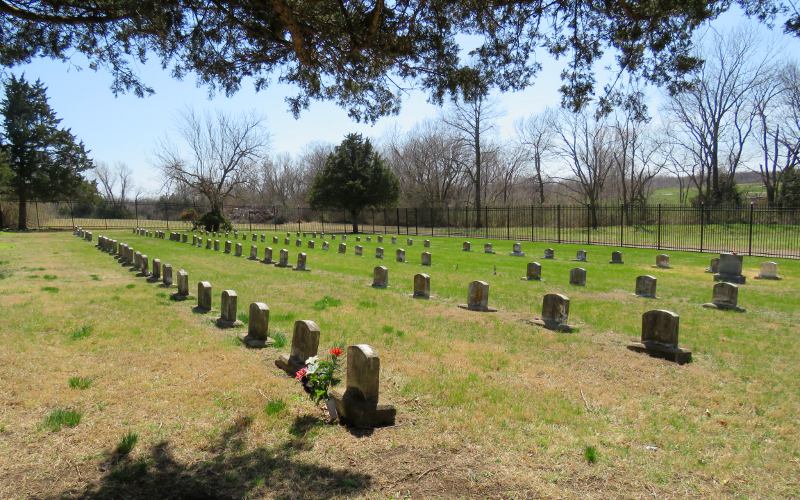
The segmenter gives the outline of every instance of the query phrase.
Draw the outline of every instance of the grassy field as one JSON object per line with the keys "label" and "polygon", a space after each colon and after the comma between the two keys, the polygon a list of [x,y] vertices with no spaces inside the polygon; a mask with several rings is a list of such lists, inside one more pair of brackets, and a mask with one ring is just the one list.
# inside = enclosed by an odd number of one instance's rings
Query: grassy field
{"label": "grassy field", "polygon": [[[710,255],[670,252],[673,270],[653,269],[656,251],[624,249],[624,266],[608,265],[612,248],[589,247],[586,288],[569,287],[568,274],[577,246],[556,245],[556,261],[540,260],[545,244],[523,244],[528,258],[509,257],[511,242],[496,242],[497,255],[460,252],[461,239],[433,238],[433,267],[419,266],[422,237],[406,248],[409,264],[394,263],[394,246],[385,242],[390,289],[370,289],[376,242],[366,243],[363,258],[353,255],[354,237],[348,238],[348,254],[306,249],[311,273],[299,273],[174,242],[141,237],[125,231],[106,234],[188,272],[193,295],[199,279],[212,282],[215,309],[210,314],[193,314],[194,301],[172,302],[166,289],[146,282],[88,243],[66,233],[0,234],[0,479],[0,497],[150,498],[167,496],[200,498],[429,497],[797,497],[800,493],[800,364],[800,308],[800,262],[778,260],[783,281],[752,280],[762,259],[744,258],[747,280],[738,297],[745,314],[700,308],[711,298],[712,276],[704,272]],[[237,330],[220,330],[213,325],[222,289],[236,289],[241,313],[255,300],[269,303],[272,334],[290,335],[294,319],[312,319],[321,326],[321,350],[337,343],[370,343],[381,355],[381,399],[398,407],[398,425],[363,433],[324,423],[322,410],[311,404],[296,382],[275,368],[272,361],[289,347],[248,350],[237,342]],[[684,367],[628,351],[624,345],[640,335],[641,313],[658,307],[681,314],[681,345],[694,351],[694,362]],[[570,313],[576,334],[553,333],[528,324],[548,292],[566,293],[572,300]],[[500,312],[484,314],[461,310],[468,283],[478,278],[491,283],[490,304]],[[659,300],[632,296],[636,275],[656,275]],[[412,276],[429,272],[434,300],[411,300]],[[543,263],[543,282],[520,281],[529,259]],[[295,263],[297,249],[290,247],[290,262]]]}
{"label": "grassy field", "polygon": [[[654,190],[647,201],[652,204],[656,204],[675,205],[680,204],[680,194],[678,186],[669,188],[663,188]],[[737,185],[740,192],[745,199],[751,196],[766,196],[766,192],[763,183],[741,183]],[[689,193],[687,197],[687,203],[684,204],[688,206],[691,199],[697,196],[697,189],[693,186],[688,189]]]}

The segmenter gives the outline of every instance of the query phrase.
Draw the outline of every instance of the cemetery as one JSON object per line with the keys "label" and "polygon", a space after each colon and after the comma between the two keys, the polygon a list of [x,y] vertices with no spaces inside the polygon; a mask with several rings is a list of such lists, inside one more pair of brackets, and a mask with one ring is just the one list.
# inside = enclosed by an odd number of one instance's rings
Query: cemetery
{"label": "cemetery", "polygon": [[[84,475],[98,474],[91,450],[111,446],[118,436],[134,430],[142,444],[141,467],[148,467],[147,444],[165,441],[182,457],[203,459],[203,445],[234,431],[247,436],[243,456],[292,442],[280,468],[263,465],[249,473],[278,478],[282,467],[322,467],[332,495],[426,491],[428,487],[462,496],[471,494],[434,473],[417,478],[435,464],[487,494],[496,483],[555,493],[567,481],[572,491],[588,493],[599,476],[614,475],[612,487],[620,494],[645,484],[634,478],[649,477],[648,488],[690,495],[754,494],[756,482],[778,496],[792,491],[793,456],[797,453],[796,435],[784,423],[798,405],[797,333],[800,261],[722,254],[714,274],[708,273],[709,254],[671,252],[666,261],[658,251],[625,248],[624,264],[619,249],[594,249],[613,258],[574,261],[578,246],[517,242],[510,253],[463,252],[463,239],[430,237],[421,261],[406,262],[399,237],[359,238],[358,253],[329,252],[305,243],[280,250],[280,262],[271,266],[270,232],[235,235],[253,242],[248,259],[239,259],[241,243],[214,250],[204,244],[226,235],[181,233],[163,239],[154,231],[91,231],[76,230],[79,239],[63,233],[3,235],[2,296],[15,306],[5,314],[15,328],[5,334],[3,440],[37,442],[22,461],[44,459],[53,439],[70,439],[69,458]],[[327,399],[309,401],[296,377],[310,359],[336,358],[338,383],[329,387]],[[38,422],[54,408],[74,408],[82,413],[80,424],[53,434],[40,431]],[[71,375],[92,379],[90,389],[75,392],[64,384]],[[531,452],[548,473],[519,476],[518,467],[529,467]],[[378,266],[361,255],[393,251],[399,258]],[[57,293],[43,291],[44,273],[56,275]],[[592,465],[584,457],[588,445],[599,451],[602,460]],[[316,237],[346,249],[341,234]],[[469,479],[469,469],[491,471],[492,477]],[[394,483],[406,470],[413,474],[404,487]],[[274,267],[284,266],[314,272],[284,273]],[[59,481],[80,488],[81,480],[73,477]],[[420,470],[405,463],[434,461]],[[44,305],[47,316],[30,313]],[[772,436],[769,442],[759,438],[766,429]],[[366,454],[381,458],[351,460]],[[403,445],[390,455],[391,443]],[[25,399],[16,387],[27,387]]]}

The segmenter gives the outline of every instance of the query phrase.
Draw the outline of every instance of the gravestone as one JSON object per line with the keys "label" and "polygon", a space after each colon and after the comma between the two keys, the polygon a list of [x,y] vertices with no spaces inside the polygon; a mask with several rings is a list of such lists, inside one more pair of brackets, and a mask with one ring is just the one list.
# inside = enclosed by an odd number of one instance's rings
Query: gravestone
{"label": "gravestone", "polygon": [[623,264],[622,253],[619,251],[613,251],[611,257],[611,261],[608,263],[613,264]]}
{"label": "gravestone", "polygon": [[570,285],[582,286],[586,286],[586,270],[582,268],[574,268],[570,270],[569,281]]}
{"label": "gravestone", "polygon": [[730,310],[740,312],[745,312],[745,309],[738,307],[738,292],[739,288],[736,284],[725,282],[718,282],[713,286],[712,302],[710,303],[703,304],[703,307],[720,309],[725,310]]}
{"label": "gravestone", "polygon": [[400,248],[396,250],[396,261],[402,263],[406,262],[405,261],[405,250],[401,248]]}
{"label": "gravestone", "polygon": [[431,245],[431,241],[429,239],[425,239],[423,244],[424,246],[424,248],[430,248]]}
{"label": "gravestone", "polygon": [[363,254],[363,247],[360,245],[356,245],[355,248],[355,255],[358,256],[362,256]]}
{"label": "gravestone", "polygon": [[148,279],[148,282],[157,282],[161,280],[161,263],[160,259],[154,258],[152,264],[152,272]]}
{"label": "gravestone", "polygon": [[746,282],[746,278],[742,275],[743,257],[744,256],[732,253],[721,253],[719,262],[718,273],[714,275],[714,280],[732,283],[743,284]]}
{"label": "gravestone", "polygon": [[660,254],[656,256],[656,267],[659,268],[663,269],[667,269],[671,268],[670,263],[670,259],[669,255],[665,254]]}
{"label": "gravestone", "polygon": [[361,241],[361,236],[356,236],[356,241],[359,242]]}
{"label": "gravestone", "polygon": [[141,252],[137,251],[135,252],[134,253],[134,257],[133,266],[132,266],[134,270],[139,270],[141,267],[141,256],[142,256]]}
{"label": "gravestone", "polygon": [[413,246],[413,239],[408,238],[407,241],[407,246]]}
{"label": "gravestone", "polygon": [[681,364],[691,362],[692,358],[691,351],[678,347],[679,325],[679,316],[672,312],[664,310],[651,310],[643,314],[642,321],[641,341],[630,343],[628,349],[671,361]]}
{"label": "gravestone", "polygon": [[776,280],[782,279],[778,274],[778,264],[775,262],[769,261],[767,262],[762,262],[760,265],[759,275],[755,277],[755,279]]}
{"label": "gravestone", "polygon": [[279,253],[279,259],[278,263],[275,264],[276,267],[282,268],[286,268],[291,267],[288,262],[288,250],[286,249],[281,249]]}
{"label": "gravestone", "polygon": [[221,315],[216,321],[216,325],[221,328],[229,328],[243,325],[242,323],[237,317],[237,310],[238,296],[234,290],[223,290],[221,297]]}
{"label": "gravestone", "polygon": [[709,266],[706,270],[706,272],[711,273],[716,273],[718,272],[719,262],[720,258],[711,258]]}
{"label": "gravestone", "polygon": [[378,247],[376,248],[375,257],[379,259],[383,259],[384,255],[384,248],[382,247]]}
{"label": "gravestone", "polygon": [[172,266],[169,264],[164,264],[162,272],[162,285],[167,288],[171,287],[173,282],[173,277]]}
{"label": "gravestone", "polygon": [[263,243],[267,242],[266,241],[266,234],[263,234],[263,232],[260,236],[260,241]]}
{"label": "gravestone", "polygon": [[149,259],[147,255],[142,255],[140,259],[140,272],[136,275],[139,277],[143,277],[147,278],[150,274],[149,269]]}
{"label": "gravestone", "polygon": [[331,392],[341,422],[356,428],[369,428],[395,424],[396,410],[392,405],[379,403],[379,383],[380,361],[378,354],[371,346],[364,344],[348,346],[347,355],[346,384],[345,390],[334,388]]}
{"label": "gravestone", "polygon": [[278,236],[273,236],[272,241],[273,244],[278,244],[279,240]]}
{"label": "gravestone", "polygon": [[555,253],[554,249],[550,248],[546,248],[544,251],[544,255],[543,258],[546,259],[554,259],[555,257]]}
{"label": "gravestone", "polygon": [[249,260],[258,260],[258,247],[255,245],[251,245]]}
{"label": "gravestone", "polygon": [[220,249],[220,240],[216,239],[213,243],[213,250],[218,252]]}
{"label": "gravestone", "polygon": [[347,239],[347,234],[342,234],[341,239],[342,241],[346,241]]}
{"label": "gravestone", "polygon": [[307,268],[306,265],[307,257],[306,253],[302,252],[298,254],[297,259],[297,263],[294,269],[294,271],[310,271],[310,268]]}
{"label": "gravestone", "polygon": [[374,288],[388,288],[389,276],[388,268],[384,266],[375,266],[373,272],[373,281],[371,286]]}
{"label": "gravestone", "polygon": [[552,293],[544,294],[542,305],[541,317],[533,319],[533,324],[555,331],[570,332],[574,329],[568,324],[570,299],[566,296],[562,294]]}
{"label": "gravestone", "polygon": [[391,239],[391,244],[394,245],[397,243],[397,238],[394,236],[392,236]]}
{"label": "gravestone", "polygon": [[210,282],[206,281],[200,281],[197,285],[197,305],[196,310],[200,312],[209,312],[212,308],[212,286]]}
{"label": "gravestone", "polygon": [[224,248],[224,253],[229,254],[231,253],[232,243],[230,240],[226,240]]}
{"label": "gravestone", "polygon": [[587,260],[587,251],[581,249],[576,252],[576,258],[573,260],[580,262],[586,262]]}
{"label": "gravestone", "polygon": [[431,253],[429,252],[423,252],[421,255],[421,265],[424,266],[431,266]]}
{"label": "gravestone", "polygon": [[207,249],[211,249],[212,247],[212,241],[209,237],[207,240],[206,238],[206,244],[205,248]]}
{"label": "gravestone", "polygon": [[488,306],[489,290],[489,284],[484,281],[474,281],[469,284],[468,291],[467,304],[463,304],[459,305],[460,308],[472,311],[485,312],[496,312],[497,310]]}
{"label": "gravestone", "polygon": [[527,269],[526,276],[521,279],[529,281],[533,280],[541,281],[541,265],[537,262],[529,262],[527,265]]}
{"label": "gravestone", "polygon": [[413,292],[412,297],[417,298],[430,299],[430,276],[427,274],[419,273],[415,275],[413,281]]}
{"label": "gravestone", "polygon": [[512,252],[509,254],[512,256],[519,256],[517,257],[525,256],[525,253],[522,251],[520,242],[514,242]]}
{"label": "gravestone", "polygon": [[381,235],[378,235],[377,238],[377,242],[379,243],[383,243],[384,239],[385,238]]}
{"label": "gravestone", "polygon": [[493,250],[492,243],[485,243],[484,246],[484,253],[489,254],[493,254],[496,252]]}
{"label": "gravestone", "polygon": [[657,278],[650,275],[644,275],[636,277],[635,288],[635,295],[640,297],[651,298],[656,298]]}
{"label": "gravestone", "polygon": [[281,355],[275,362],[276,366],[291,376],[295,376],[296,372],[304,367],[307,359],[317,355],[320,337],[320,330],[318,326],[315,322],[308,320],[297,320],[294,325],[290,351],[289,355]]}
{"label": "gravestone", "polygon": [[273,262],[272,258],[273,254],[273,251],[271,247],[266,247],[264,251],[264,257],[262,261],[262,263],[267,264],[272,264]]}
{"label": "gravestone", "polygon": [[314,249],[315,247],[315,240],[312,239],[307,242],[307,248],[310,249]]}
{"label": "gravestone", "polygon": [[239,338],[247,347],[260,348],[273,344],[273,340],[268,336],[269,324],[269,308],[266,303],[254,302],[249,305],[248,328],[247,334],[240,335]]}
{"label": "gravestone", "polygon": [[347,246],[346,243],[339,243],[338,248],[338,253],[341,254],[345,254]]}
{"label": "gravestone", "polygon": [[185,270],[181,269],[177,272],[177,281],[178,291],[170,297],[174,300],[185,300],[189,298],[189,293],[188,274]]}
{"label": "gravestone", "polygon": [[257,242],[257,239],[258,235],[254,233],[251,236],[251,238],[253,242]]}
{"label": "gravestone", "polygon": [[289,244],[290,246],[290,239],[288,236],[284,238],[284,245],[288,246]]}
{"label": "gravestone", "polygon": [[241,243],[236,243],[235,248],[235,255],[236,257],[240,257],[242,256],[243,248]]}
{"label": "gravestone", "polygon": [[371,236],[366,236],[366,240],[367,242],[371,242],[372,240]]}
{"label": "gravestone", "polygon": [[295,242],[295,246],[299,248],[300,247],[302,247],[302,243],[303,243],[302,239],[296,239]]}
{"label": "gravestone", "polygon": [[462,244],[462,251],[469,252],[471,251],[471,242],[467,241],[464,241]]}
{"label": "gravestone", "polygon": [[329,242],[327,241],[323,241],[322,251],[328,251],[329,249]]}

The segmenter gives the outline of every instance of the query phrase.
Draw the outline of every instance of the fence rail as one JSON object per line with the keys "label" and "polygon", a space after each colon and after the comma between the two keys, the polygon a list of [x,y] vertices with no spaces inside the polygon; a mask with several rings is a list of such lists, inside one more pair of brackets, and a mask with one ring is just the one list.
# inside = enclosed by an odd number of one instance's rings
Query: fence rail
{"label": "fence rail", "polygon": [[[657,205],[637,206],[558,206],[463,208],[403,208],[369,209],[362,212],[357,221],[360,232],[385,233],[420,236],[440,236],[598,245],[706,252],[732,251],[749,255],[800,258],[800,209],[775,209],[750,206],[731,208],[716,208]],[[191,215],[204,212],[204,206],[184,204],[129,202],[110,208],[104,205],[92,206],[68,202],[28,202],[27,207],[28,228],[41,229],[70,229],[76,226],[95,229],[124,229],[134,227],[172,230],[191,229]],[[260,230],[347,233],[354,232],[348,212],[340,210],[320,210],[255,205],[226,207],[226,215],[236,227],[249,230]],[[0,200],[0,223],[6,227],[17,221],[18,202]]]}

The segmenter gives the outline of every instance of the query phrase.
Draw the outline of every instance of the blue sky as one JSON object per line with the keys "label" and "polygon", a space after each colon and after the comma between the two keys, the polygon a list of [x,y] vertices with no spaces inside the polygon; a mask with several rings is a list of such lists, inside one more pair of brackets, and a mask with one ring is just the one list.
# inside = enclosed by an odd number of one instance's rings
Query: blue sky
{"label": "blue sky", "polygon": [[[182,80],[175,80],[154,61],[140,67],[139,73],[148,85],[157,90],[154,95],[142,99],[128,94],[114,96],[110,90],[111,78],[106,71],[79,70],[80,62],[65,63],[43,59],[12,69],[15,74],[25,73],[28,79],[41,79],[47,86],[51,104],[64,124],[85,142],[95,160],[110,163],[124,162],[135,172],[135,184],[150,194],[158,194],[163,184],[154,165],[153,152],[158,142],[166,136],[176,137],[175,124],[181,111],[190,106],[200,111],[223,110],[227,112],[254,111],[265,115],[271,135],[271,152],[296,154],[311,142],[338,143],[347,132],[359,132],[377,139],[396,126],[406,130],[425,119],[437,117],[442,110],[426,102],[426,94],[415,91],[408,95],[399,115],[383,118],[373,125],[359,124],[352,121],[343,110],[328,102],[315,102],[296,120],[288,111],[284,98],[295,94],[291,86],[277,84],[257,94],[246,82],[235,96],[216,95],[210,99],[206,88],[197,86],[192,75]],[[558,106],[561,64],[549,58],[542,58],[543,68],[534,84],[524,91],[495,96],[503,115],[498,120],[497,132],[501,138],[513,138],[515,120],[540,112],[548,106]],[[774,38],[784,45],[783,54],[800,54],[800,40],[780,34],[780,27],[771,33],[762,27],[765,36]],[[731,12],[714,22],[714,28],[724,30],[747,21],[737,12]],[[654,101],[658,93],[653,91]]]}

